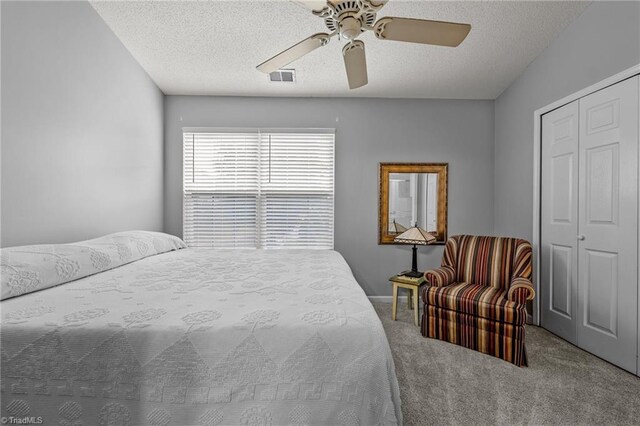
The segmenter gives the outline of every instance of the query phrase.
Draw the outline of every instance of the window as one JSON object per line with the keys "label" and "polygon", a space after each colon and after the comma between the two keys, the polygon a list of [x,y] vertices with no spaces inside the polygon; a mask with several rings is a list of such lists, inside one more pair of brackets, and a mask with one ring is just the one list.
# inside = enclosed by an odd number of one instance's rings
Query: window
{"label": "window", "polygon": [[333,249],[334,175],[334,131],[311,131],[274,131],[214,132],[187,131],[183,132],[184,197],[183,230],[186,243],[193,247],[236,248],[306,248]]}

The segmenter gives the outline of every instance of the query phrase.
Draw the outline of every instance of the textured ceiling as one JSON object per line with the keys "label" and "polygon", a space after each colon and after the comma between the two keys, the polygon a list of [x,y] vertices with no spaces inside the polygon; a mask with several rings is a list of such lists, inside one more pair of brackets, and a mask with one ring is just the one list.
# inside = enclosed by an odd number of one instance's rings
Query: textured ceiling
{"label": "textured ceiling", "polygon": [[355,90],[348,90],[341,49],[345,42],[334,37],[327,46],[318,49],[290,65],[297,73],[297,83],[269,83],[268,77],[255,69],[256,65],[314,33],[327,31],[323,21],[293,1],[90,1],[93,6],[165,94],[265,96],[304,96],[495,99],[558,34],[587,7],[588,2],[513,2],[493,1],[471,2],[411,1],[391,0],[377,16],[396,16],[470,23],[473,30],[457,49],[379,40],[369,31],[359,38],[366,43],[369,85]]}

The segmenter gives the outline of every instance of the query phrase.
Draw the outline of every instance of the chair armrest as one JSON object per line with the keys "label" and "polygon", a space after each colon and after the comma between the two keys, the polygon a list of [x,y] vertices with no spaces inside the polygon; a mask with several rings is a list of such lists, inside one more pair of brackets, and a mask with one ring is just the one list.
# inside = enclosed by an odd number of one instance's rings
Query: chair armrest
{"label": "chair armrest", "polygon": [[449,285],[455,282],[456,273],[454,269],[448,266],[442,266],[442,267],[426,271],[425,271],[424,275],[425,281],[427,285],[441,287]]}
{"label": "chair armrest", "polygon": [[535,296],[535,293],[532,282],[527,278],[517,277],[512,280],[508,293],[508,300],[523,304],[528,300],[533,300]]}

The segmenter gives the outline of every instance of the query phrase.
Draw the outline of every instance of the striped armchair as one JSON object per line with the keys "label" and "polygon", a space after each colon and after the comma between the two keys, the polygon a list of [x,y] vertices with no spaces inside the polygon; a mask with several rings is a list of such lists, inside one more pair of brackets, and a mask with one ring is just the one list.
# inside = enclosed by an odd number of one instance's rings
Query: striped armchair
{"label": "striped armchair", "polygon": [[513,238],[460,235],[448,239],[440,268],[424,272],[426,283],[422,292],[424,306],[421,328],[422,335],[446,341],[498,357],[519,366],[527,366],[525,342],[526,301],[534,298],[535,294],[531,281],[531,244],[525,240]]}

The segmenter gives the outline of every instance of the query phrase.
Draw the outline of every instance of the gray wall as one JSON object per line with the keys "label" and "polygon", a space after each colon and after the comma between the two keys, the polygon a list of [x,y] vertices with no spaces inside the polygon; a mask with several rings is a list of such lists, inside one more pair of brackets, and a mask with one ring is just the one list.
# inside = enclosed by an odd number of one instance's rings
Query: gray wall
{"label": "gray wall", "polygon": [[521,236],[530,239],[532,235],[533,193],[533,153],[534,111],[555,101],[615,74],[640,62],[640,2],[594,2],[571,24],[558,37],[495,102],[495,190],[494,221],[496,234]]}
{"label": "gray wall", "polygon": [[128,229],[161,230],[163,217],[163,95],[91,6],[86,2],[11,2],[1,1],[2,106],[1,185],[1,246],[46,242],[68,242]]}
{"label": "gray wall", "polygon": [[[378,188],[378,162],[449,162],[449,234],[464,233],[489,234],[493,232],[493,124],[493,101],[358,99],[296,98],[243,98],[179,96],[166,96],[165,104],[165,231],[182,236],[182,127],[199,126],[223,127],[336,128],[336,155],[335,248],[343,254],[361,285],[369,295],[390,295],[390,286],[385,279],[411,266],[411,249],[406,246],[382,246],[377,244]],[[443,246],[419,247],[419,265],[421,269],[439,265]]]}

